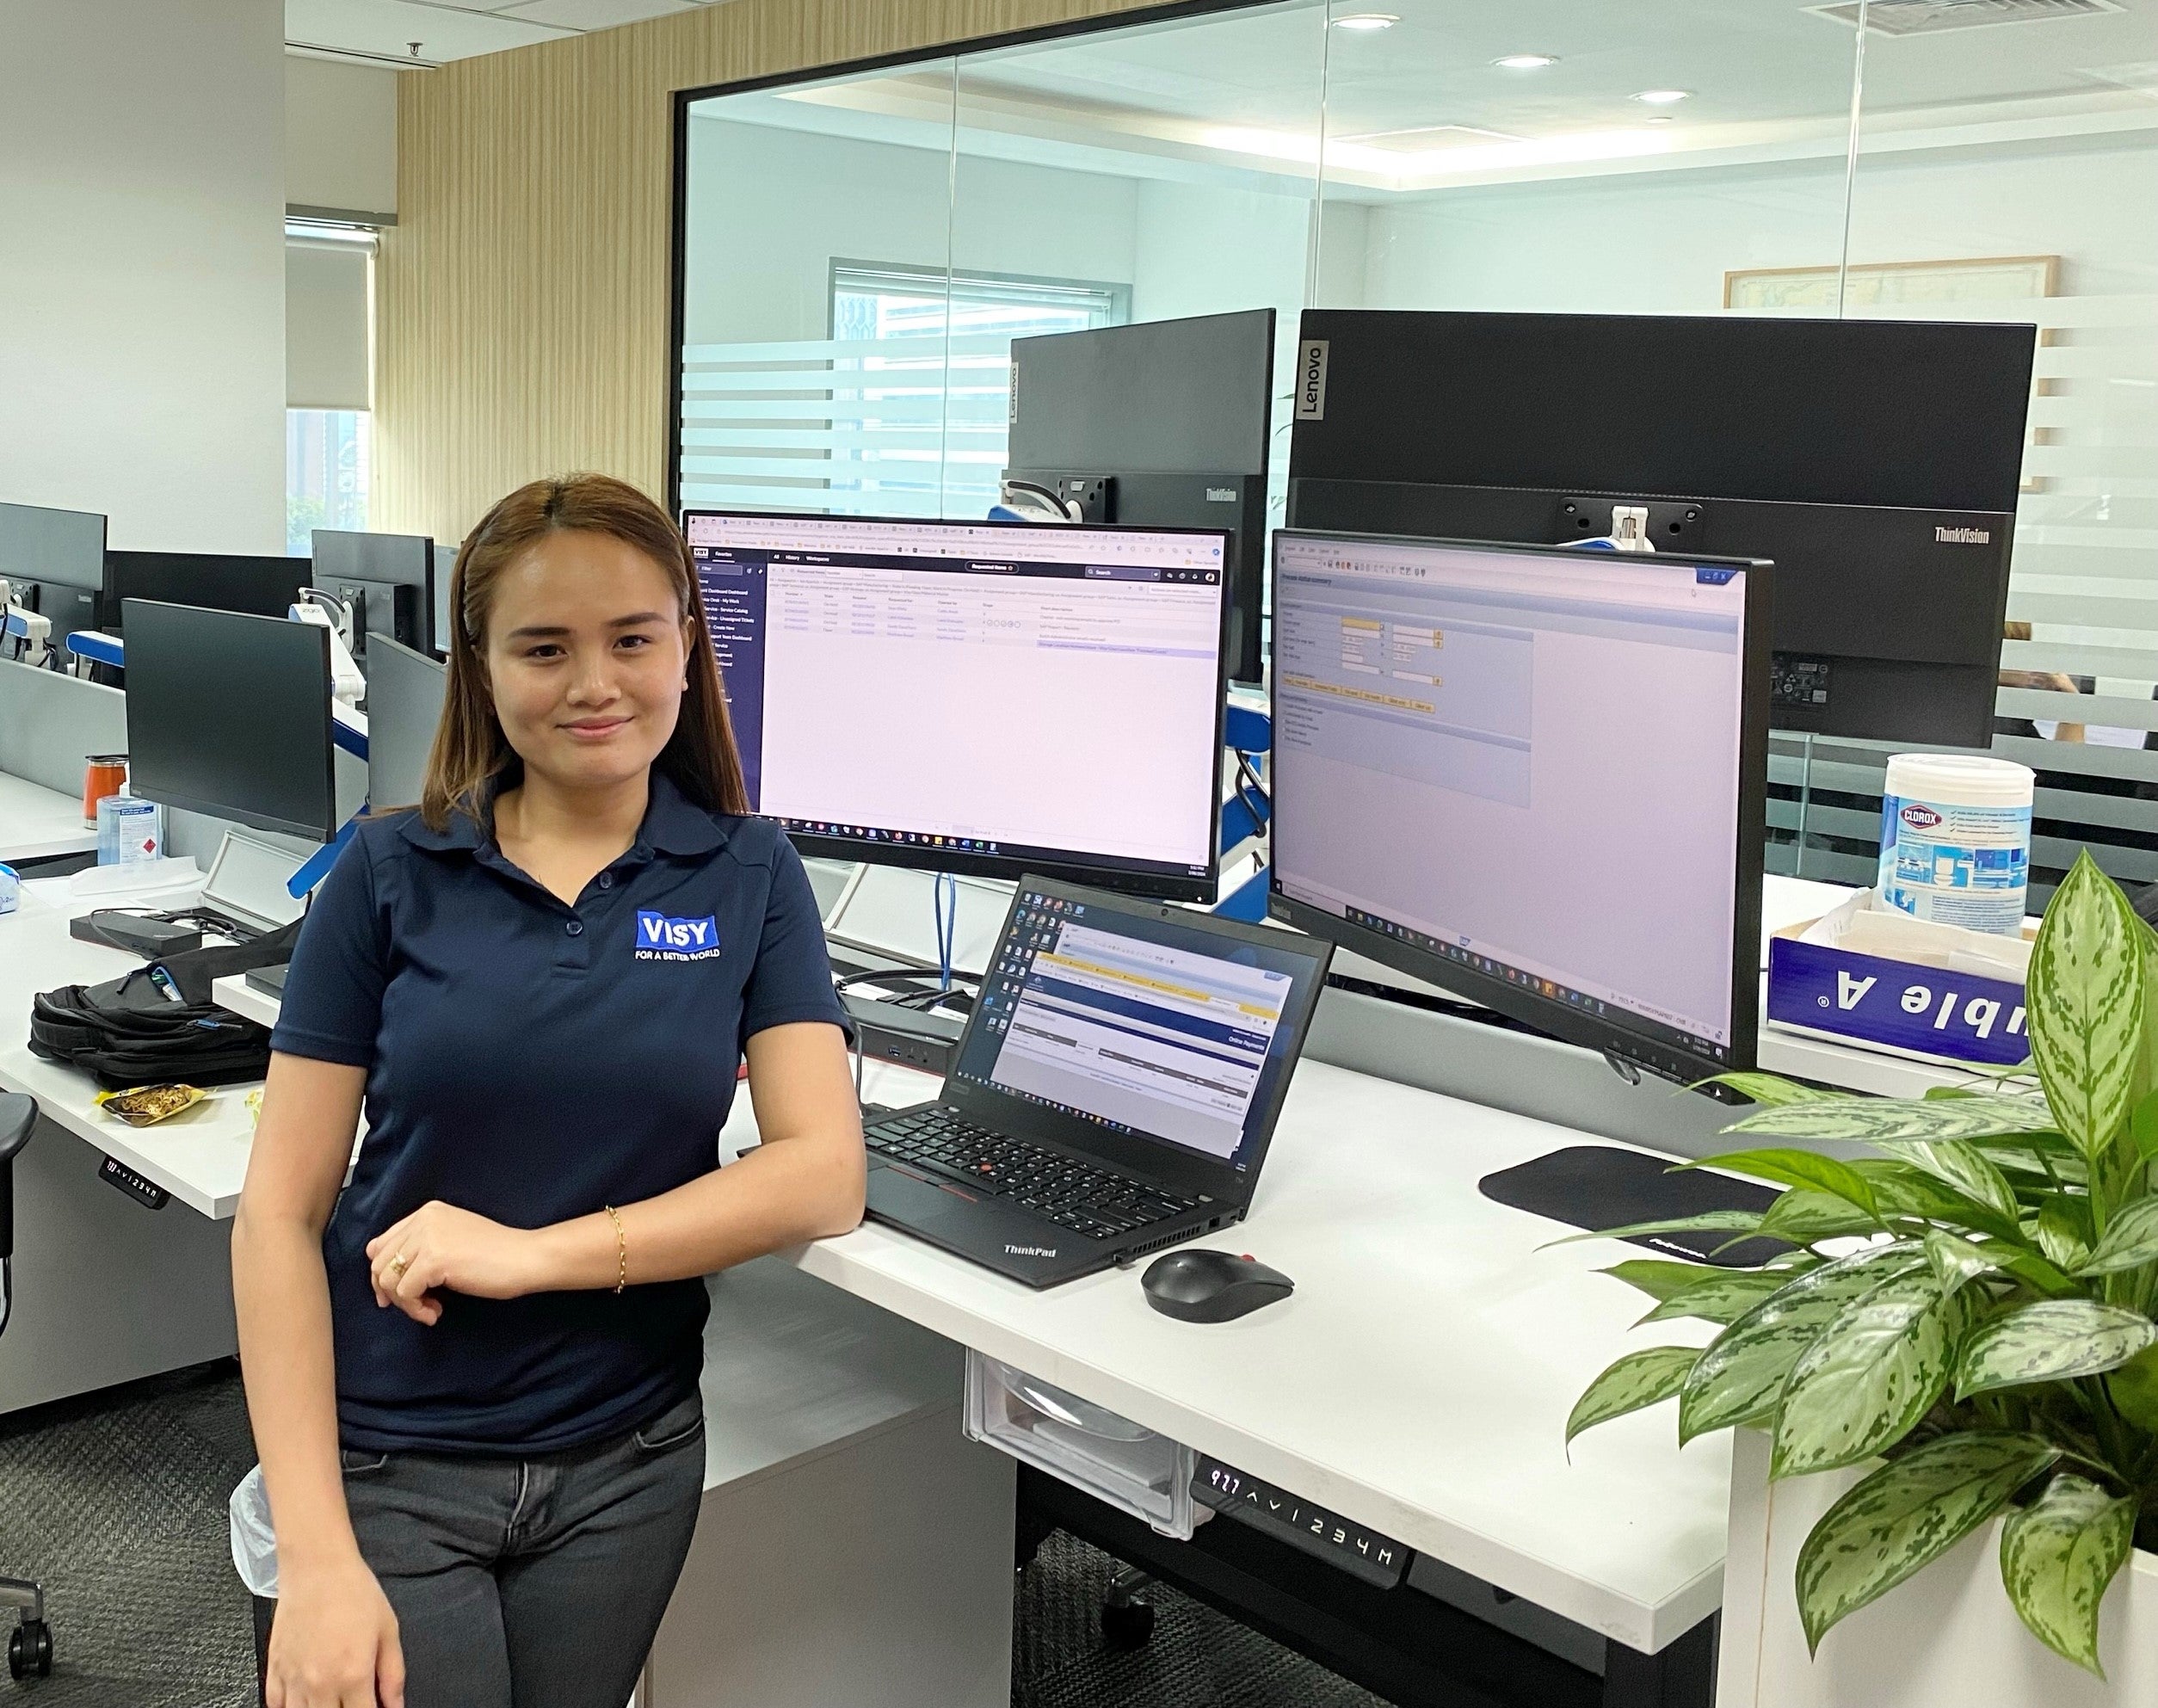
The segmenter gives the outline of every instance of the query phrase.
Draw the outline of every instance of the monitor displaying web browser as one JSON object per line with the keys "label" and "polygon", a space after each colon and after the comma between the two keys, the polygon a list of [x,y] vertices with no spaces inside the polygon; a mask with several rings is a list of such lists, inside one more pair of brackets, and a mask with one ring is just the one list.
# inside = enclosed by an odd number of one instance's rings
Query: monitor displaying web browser
{"label": "monitor displaying web browser", "polygon": [[1224,709],[1224,532],[687,511],[683,517],[754,811],[782,823],[805,852],[1006,878],[1036,871],[1167,899],[1212,898]]}

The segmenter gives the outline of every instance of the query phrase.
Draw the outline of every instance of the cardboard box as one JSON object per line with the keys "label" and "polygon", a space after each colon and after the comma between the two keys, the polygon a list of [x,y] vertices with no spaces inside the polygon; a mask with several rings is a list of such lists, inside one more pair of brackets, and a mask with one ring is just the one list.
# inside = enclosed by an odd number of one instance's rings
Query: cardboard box
{"label": "cardboard box", "polygon": [[[2021,981],[1858,953],[1836,942],[1853,915],[1871,909],[1871,891],[1861,891],[1827,916],[1778,931],[1770,938],[1766,1024],[1904,1057],[1949,1064],[2018,1065],[2030,1055]],[[2025,921],[2025,938],[2034,935],[2035,922]],[[1806,941],[1810,934],[1829,941]]]}

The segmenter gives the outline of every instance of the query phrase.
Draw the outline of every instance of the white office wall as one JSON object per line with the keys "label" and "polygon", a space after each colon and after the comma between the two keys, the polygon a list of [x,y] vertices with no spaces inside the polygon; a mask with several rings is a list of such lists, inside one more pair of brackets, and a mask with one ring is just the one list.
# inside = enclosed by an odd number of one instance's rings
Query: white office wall
{"label": "white office wall", "polygon": [[[1571,311],[1718,311],[1727,269],[1832,265],[1840,250],[1845,170],[1840,159],[1741,170],[1671,170],[1459,191],[1375,208],[1369,218],[1363,306]],[[1862,157],[1852,213],[1852,258],[1856,263],[2039,254],[2062,257],[2062,291],[2078,295],[2158,291],[2158,145],[2069,150],[2057,145],[2034,149]],[[1339,294],[1321,300],[1353,306],[1358,299]]]}
{"label": "white office wall", "polygon": [[284,111],[282,4],[272,0],[0,0],[0,497],[107,512],[112,544],[128,547],[279,552],[284,538]]}
{"label": "white office wall", "polygon": [[285,59],[286,200],[293,206],[385,214],[395,212],[397,87],[398,71],[289,55]]}
{"label": "white office wall", "polygon": [[1126,179],[999,161],[965,158],[959,165],[959,214],[950,218],[953,177],[947,152],[699,118],[690,123],[690,176],[700,205],[689,226],[684,338],[690,343],[824,339],[828,331],[830,264],[833,258],[942,268],[948,261],[963,269],[1126,284],[1132,281],[1136,186]]}

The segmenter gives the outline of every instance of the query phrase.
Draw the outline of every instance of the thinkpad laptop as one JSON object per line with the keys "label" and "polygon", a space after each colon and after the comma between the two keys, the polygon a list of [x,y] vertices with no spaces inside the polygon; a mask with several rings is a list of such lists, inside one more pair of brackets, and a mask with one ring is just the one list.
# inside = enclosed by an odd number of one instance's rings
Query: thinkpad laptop
{"label": "thinkpad laptop", "polygon": [[1311,938],[1031,877],[1020,882],[940,1101],[871,1122],[867,1215],[1037,1288],[1063,1282],[1234,1223],[1244,1216],[1330,960],[1332,946]]}

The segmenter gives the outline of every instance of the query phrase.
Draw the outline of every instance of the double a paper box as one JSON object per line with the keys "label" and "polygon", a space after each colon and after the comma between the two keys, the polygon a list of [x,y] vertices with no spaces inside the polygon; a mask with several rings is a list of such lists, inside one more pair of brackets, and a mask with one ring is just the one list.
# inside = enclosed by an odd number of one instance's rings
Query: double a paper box
{"label": "double a paper box", "polygon": [[1818,921],[1777,932],[1770,938],[1766,1020],[1772,1025],[1901,1056],[1947,1063],[2015,1066],[2030,1055],[2023,979],[2035,922],[2026,922],[2019,937],[2004,938],[1877,909],[1872,891],[1862,891]]}

